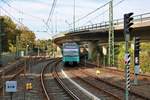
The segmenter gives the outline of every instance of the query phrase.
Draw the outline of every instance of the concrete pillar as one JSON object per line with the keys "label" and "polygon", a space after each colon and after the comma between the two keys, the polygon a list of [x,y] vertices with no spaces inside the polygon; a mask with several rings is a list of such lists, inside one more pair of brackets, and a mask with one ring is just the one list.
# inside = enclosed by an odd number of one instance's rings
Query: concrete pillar
{"label": "concrete pillar", "polygon": [[60,47],[58,46],[57,46],[55,54],[55,57],[62,57],[62,51]]}
{"label": "concrete pillar", "polygon": [[92,54],[94,50],[95,47],[96,49],[96,44],[97,46],[96,42],[88,42],[88,59],[92,59]]}

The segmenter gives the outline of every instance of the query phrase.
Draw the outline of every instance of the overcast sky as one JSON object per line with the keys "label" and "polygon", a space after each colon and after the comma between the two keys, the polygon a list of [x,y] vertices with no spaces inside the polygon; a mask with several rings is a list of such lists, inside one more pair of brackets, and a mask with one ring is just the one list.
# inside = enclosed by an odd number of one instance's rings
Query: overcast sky
{"label": "overcast sky", "polygon": [[[48,32],[44,32],[47,30],[46,26],[43,21],[43,20],[46,22],[50,11],[52,6],[53,0],[0,0],[0,10],[0,14],[2,15],[6,15],[11,16],[8,14],[13,15],[10,17],[16,18],[14,19],[19,20],[31,30],[35,32],[36,33],[36,37],[40,39],[47,39],[51,38],[51,36],[57,33],[68,30],[74,25],[72,25],[73,19],[73,10],[74,0],[56,0],[56,5],[53,16],[51,18],[51,22],[49,22],[49,27]],[[150,8],[149,3],[150,5],[150,0],[115,0],[113,1],[114,9],[114,19],[123,18],[123,14],[126,13],[130,12],[134,12],[134,15],[138,15],[144,13],[148,13],[150,12]],[[103,5],[110,1],[111,0],[75,0],[75,10],[76,8],[75,14],[75,18],[76,20],[84,16],[90,12]],[[89,16],[82,20],[76,23],[76,27],[77,27],[90,24],[99,23],[104,21],[108,21],[108,11],[109,5],[106,5],[106,6]],[[122,1],[120,4],[116,4],[120,1]],[[2,9],[5,9],[9,14],[7,13]]]}

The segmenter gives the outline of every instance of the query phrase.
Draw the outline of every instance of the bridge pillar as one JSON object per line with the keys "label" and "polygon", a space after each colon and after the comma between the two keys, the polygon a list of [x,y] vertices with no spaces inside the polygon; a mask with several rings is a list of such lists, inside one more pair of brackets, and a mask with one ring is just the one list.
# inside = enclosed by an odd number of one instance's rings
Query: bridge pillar
{"label": "bridge pillar", "polygon": [[57,46],[55,54],[55,57],[62,57],[62,51],[60,47],[58,46]]}
{"label": "bridge pillar", "polygon": [[88,59],[92,59],[92,54],[94,50],[95,47],[96,49],[96,44],[97,46],[96,42],[88,42]]}

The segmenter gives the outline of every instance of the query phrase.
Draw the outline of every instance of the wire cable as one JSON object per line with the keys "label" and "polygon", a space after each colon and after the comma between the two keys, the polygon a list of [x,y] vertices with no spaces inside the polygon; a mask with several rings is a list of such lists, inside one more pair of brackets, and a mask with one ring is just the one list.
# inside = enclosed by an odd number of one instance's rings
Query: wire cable
{"label": "wire cable", "polygon": [[19,21],[12,15],[6,10],[2,7],[0,6],[1,9],[11,17],[13,18],[11,19],[13,19],[18,23],[24,26],[26,26],[21,22]]}
{"label": "wire cable", "polygon": [[51,17],[52,17],[55,9],[57,0],[53,0],[53,3],[50,11],[46,22],[47,25],[50,20],[51,22]]}
{"label": "wire cable", "polygon": [[26,15],[37,19],[44,20],[40,17],[39,17],[29,14],[18,9],[14,7],[13,7],[7,2],[3,0],[1,0],[2,2],[6,4],[6,5],[19,13],[23,13],[21,14]]}
{"label": "wire cable", "polygon": [[11,8],[19,13],[22,13],[24,15],[31,16],[29,17],[35,18],[42,21],[46,26],[46,27],[47,32],[50,28],[49,26],[45,21],[45,20],[41,18],[27,13],[19,10],[19,9],[13,7],[9,4],[8,4],[9,3],[3,0],[0,0],[4,3],[8,5],[7,6]]}
{"label": "wire cable", "polygon": [[[92,19],[96,19],[96,18],[105,14],[109,9],[107,9],[105,10],[97,16],[89,20],[84,24],[83,25],[87,24],[89,21],[90,23]],[[120,0],[119,2],[114,5],[114,7],[118,6],[120,4],[124,1],[126,0]]]}
{"label": "wire cable", "polygon": [[[108,4],[110,3],[108,1],[107,3],[97,8],[93,11],[92,11],[86,15],[76,20],[75,22],[78,22],[84,19],[90,15],[94,13],[100,9],[104,7]],[[71,24],[73,24],[72,22]]]}

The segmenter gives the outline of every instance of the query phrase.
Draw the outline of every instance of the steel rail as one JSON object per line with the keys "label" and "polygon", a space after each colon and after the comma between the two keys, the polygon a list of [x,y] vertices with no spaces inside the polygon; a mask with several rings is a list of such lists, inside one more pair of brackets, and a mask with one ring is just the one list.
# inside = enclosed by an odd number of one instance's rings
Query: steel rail
{"label": "steel rail", "polygon": [[56,63],[56,67],[54,67],[54,70],[53,75],[57,81],[66,92],[75,100],[80,100],[80,98],[69,89],[62,81],[57,71],[57,66],[58,68],[57,64],[59,63]]}

